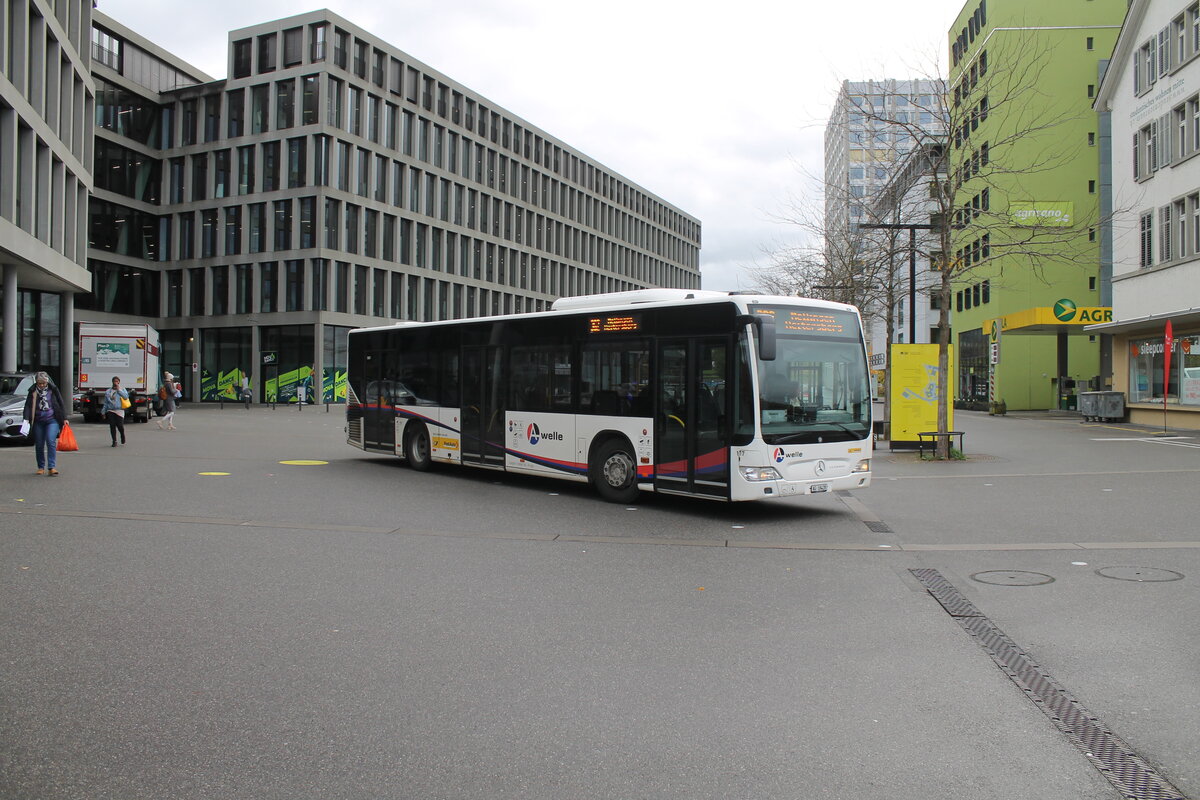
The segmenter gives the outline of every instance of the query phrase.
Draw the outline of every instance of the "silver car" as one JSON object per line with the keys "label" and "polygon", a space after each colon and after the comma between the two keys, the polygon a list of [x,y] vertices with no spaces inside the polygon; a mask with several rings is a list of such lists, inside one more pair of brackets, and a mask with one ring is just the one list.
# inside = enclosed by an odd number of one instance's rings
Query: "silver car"
{"label": "silver car", "polygon": [[16,443],[32,443],[32,437],[21,434],[22,415],[29,390],[34,386],[35,372],[25,373],[0,373],[0,441],[10,441]]}

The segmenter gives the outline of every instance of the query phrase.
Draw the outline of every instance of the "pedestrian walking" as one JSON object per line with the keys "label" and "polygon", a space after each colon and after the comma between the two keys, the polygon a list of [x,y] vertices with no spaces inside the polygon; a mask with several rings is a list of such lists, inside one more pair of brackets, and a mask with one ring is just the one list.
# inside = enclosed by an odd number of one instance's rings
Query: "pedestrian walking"
{"label": "pedestrian walking", "polygon": [[30,389],[24,406],[23,417],[29,424],[34,438],[37,467],[36,475],[47,474],[51,476],[59,476],[56,466],[58,436],[66,420],[65,407],[57,387],[51,385],[49,376],[44,370],[35,374],[35,385]]}
{"label": "pedestrian walking", "polygon": [[105,393],[105,398],[102,410],[109,424],[112,447],[118,447],[117,436],[120,432],[120,445],[124,446],[126,442],[125,429],[124,425],[126,408],[131,406],[128,391],[121,386],[120,377],[113,376],[111,386]]}
{"label": "pedestrian walking", "polygon": [[180,391],[171,372],[165,372],[163,388],[160,392],[160,397],[165,413],[162,420],[157,421],[158,429],[164,429],[164,422],[166,430],[176,430],[173,421],[176,410],[176,399]]}

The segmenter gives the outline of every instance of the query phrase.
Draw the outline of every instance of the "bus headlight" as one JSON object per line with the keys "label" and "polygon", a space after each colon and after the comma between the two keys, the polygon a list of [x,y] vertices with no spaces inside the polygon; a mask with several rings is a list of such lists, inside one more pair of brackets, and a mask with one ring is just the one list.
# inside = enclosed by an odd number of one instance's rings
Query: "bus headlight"
{"label": "bus headlight", "polygon": [[780,480],[781,476],[774,467],[741,467],[740,470],[743,476],[747,481],[756,482]]}
{"label": "bus headlight", "polygon": [[857,464],[853,470],[853,473],[865,473],[870,471],[870,459],[861,459]]}

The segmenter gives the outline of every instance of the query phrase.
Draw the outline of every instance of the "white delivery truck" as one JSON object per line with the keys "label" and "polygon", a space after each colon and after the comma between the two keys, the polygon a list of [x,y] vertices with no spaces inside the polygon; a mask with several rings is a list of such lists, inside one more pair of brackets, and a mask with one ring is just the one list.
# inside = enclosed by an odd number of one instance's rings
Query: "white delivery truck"
{"label": "white delivery truck", "polygon": [[101,420],[105,391],[111,387],[113,377],[120,378],[122,387],[129,392],[131,406],[126,412],[127,420],[148,422],[153,414],[157,399],[157,390],[161,379],[159,334],[152,326],[143,324],[122,324],[79,322],[78,389],[81,393],[79,405],[86,421]]}

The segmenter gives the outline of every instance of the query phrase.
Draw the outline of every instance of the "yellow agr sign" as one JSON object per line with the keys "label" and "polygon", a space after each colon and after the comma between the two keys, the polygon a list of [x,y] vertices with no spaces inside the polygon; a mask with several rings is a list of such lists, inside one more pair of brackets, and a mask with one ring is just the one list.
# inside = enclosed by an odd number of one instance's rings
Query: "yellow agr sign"
{"label": "yellow agr sign", "polygon": [[985,322],[984,329],[995,339],[994,326],[998,324],[1000,333],[1038,333],[1078,327],[1112,321],[1112,307],[1079,307],[1072,301],[1066,298],[1058,300],[1053,307],[1035,307],[1016,312]]}

